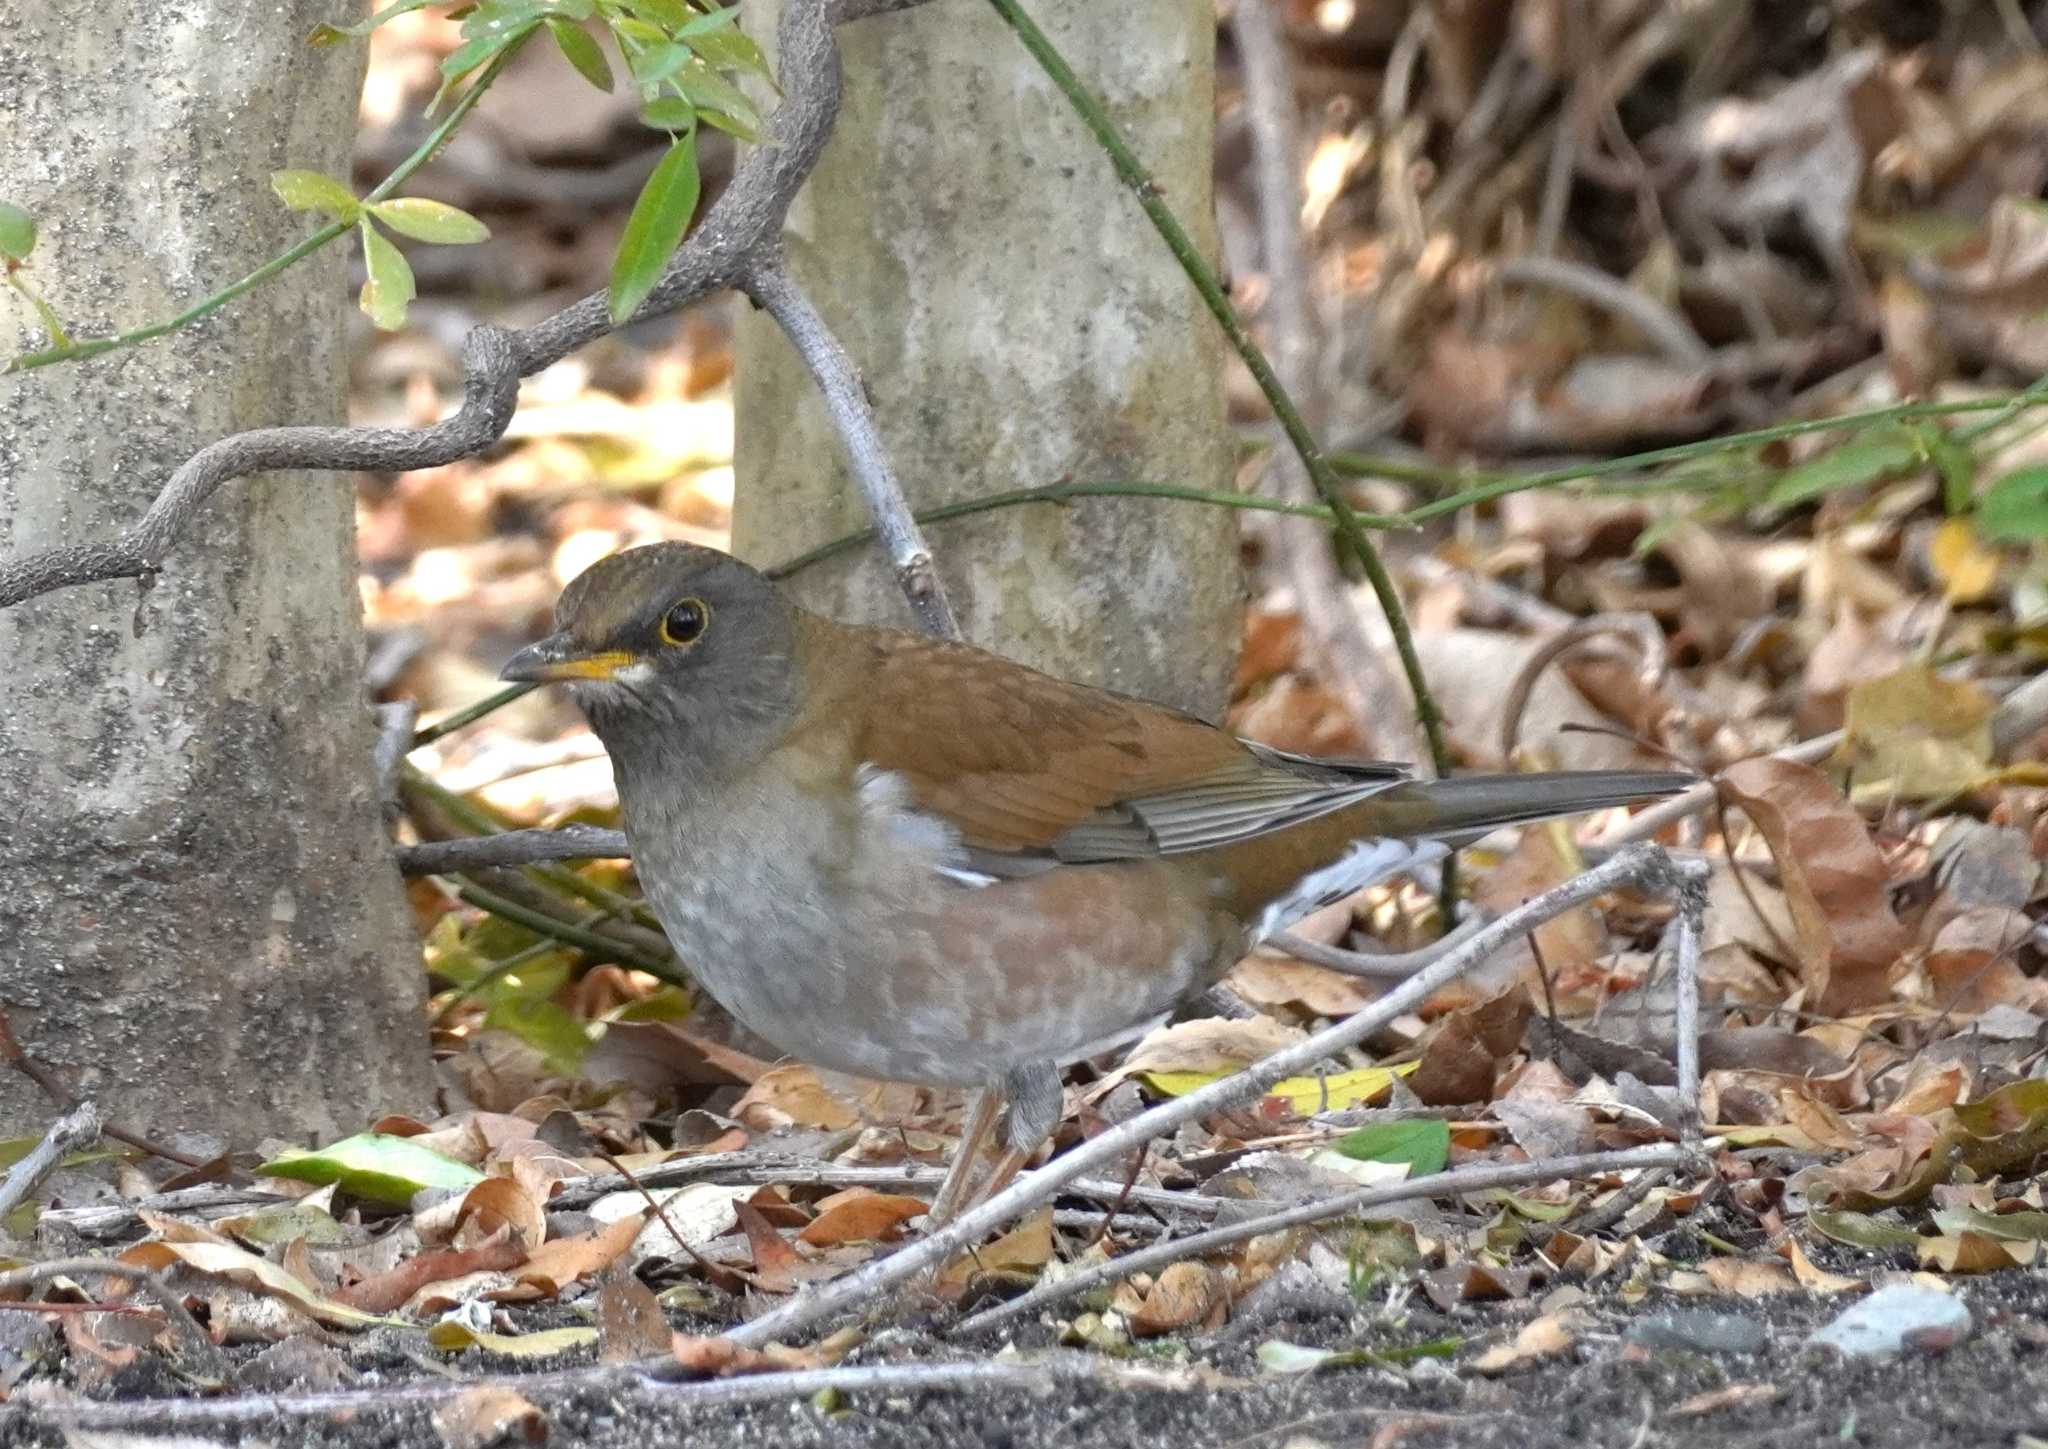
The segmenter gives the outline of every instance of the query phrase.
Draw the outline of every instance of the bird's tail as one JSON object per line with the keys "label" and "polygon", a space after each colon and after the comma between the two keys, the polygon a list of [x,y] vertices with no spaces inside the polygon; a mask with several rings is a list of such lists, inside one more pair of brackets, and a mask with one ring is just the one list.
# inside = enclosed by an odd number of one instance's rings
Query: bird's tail
{"label": "bird's tail", "polygon": [[1499,827],[1568,816],[1678,793],[1699,782],[1696,776],[1674,772],[1585,771],[1484,775],[1402,783],[1374,791],[1354,804],[1274,835],[1232,847],[1236,908],[1250,926],[1252,940],[1262,939],[1312,911],[1388,877],[1434,861]]}
{"label": "bird's tail", "polygon": [[1492,774],[1405,783],[1370,796],[1361,809],[1374,833],[1460,842],[1476,838],[1495,828],[1578,814],[1675,794],[1699,783],[1699,777],[1680,772],[1574,771],[1566,772]]}

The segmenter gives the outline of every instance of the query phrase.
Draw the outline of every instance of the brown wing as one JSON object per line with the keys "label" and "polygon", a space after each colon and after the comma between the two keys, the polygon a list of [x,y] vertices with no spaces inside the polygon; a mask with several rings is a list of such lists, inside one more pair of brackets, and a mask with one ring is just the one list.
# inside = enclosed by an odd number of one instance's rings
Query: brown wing
{"label": "brown wing", "polygon": [[1315,761],[1249,744],[1205,722],[1165,707],[1059,680],[980,650],[888,631],[846,628],[813,620],[807,647],[812,677],[835,677],[835,706],[815,697],[812,705],[839,716],[854,761],[903,775],[918,806],[953,823],[969,850],[1068,861],[1121,859],[1207,848],[1315,817],[1408,777],[1402,766]]}

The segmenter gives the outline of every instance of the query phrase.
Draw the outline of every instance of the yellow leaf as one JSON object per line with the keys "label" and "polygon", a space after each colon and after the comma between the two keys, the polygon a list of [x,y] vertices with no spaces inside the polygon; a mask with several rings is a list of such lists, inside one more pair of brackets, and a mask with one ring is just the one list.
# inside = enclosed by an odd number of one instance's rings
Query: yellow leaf
{"label": "yellow leaf", "polygon": [[1942,679],[1925,665],[1913,665],[1886,676],[1854,686],[1847,695],[1844,739],[1834,762],[1851,770],[1858,786],[1882,785],[1888,793],[1915,799],[1940,798],[1976,787],[1991,773],[1992,744],[1990,718],[1996,702],[1983,688],[1968,681]]}
{"label": "yellow leaf", "polygon": [[1947,599],[1952,604],[1973,604],[1990,594],[1997,582],[2001,561],[1999,553],[1980,543],[1973,526],[1967,518],[1949,518],[1939,526],[1931,542],[1930,559],[1933,569],[1944,585]]}
{"label": "yellow leaf", "polygon": [[564,1327],[515,1336],[475,1331],[457,1321],[446,1319],[434,1324],[427,1332],[428,1343],[442,1350],[455,1351],[476,1347],[515,1358],[532,1359],[555,1356],[597,1341],[598,1333],[593,1327]]}
{"label": "yellow leaf", "polygon": [[[1372,1104],[1387,1095],[1394,1077],[1412,1074],[1420,1063],[1410,1062],[1391,1067],[1370,1067],[1319,1077],[1286,1078],[1270,1087],[1265,1096],[1283,1098],[1299,1116]],[[1145,1072],[1140,1074],[1150,1087],[1168,1096],[1182,1096],[1231,1074],[1221,1072]]]}

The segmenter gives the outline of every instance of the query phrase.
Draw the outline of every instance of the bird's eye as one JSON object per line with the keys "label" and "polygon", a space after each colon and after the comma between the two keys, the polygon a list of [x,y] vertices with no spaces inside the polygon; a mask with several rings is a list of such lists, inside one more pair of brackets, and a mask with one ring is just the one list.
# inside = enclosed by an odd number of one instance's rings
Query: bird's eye
{"label": "bird's eye", "polygon": [[663,617],[659,625],[661,639],[669,645],[684,646],[692,644],[701,636],[708,625],[710,614],[709,606],[700,599],[692,597],[675,604]]}

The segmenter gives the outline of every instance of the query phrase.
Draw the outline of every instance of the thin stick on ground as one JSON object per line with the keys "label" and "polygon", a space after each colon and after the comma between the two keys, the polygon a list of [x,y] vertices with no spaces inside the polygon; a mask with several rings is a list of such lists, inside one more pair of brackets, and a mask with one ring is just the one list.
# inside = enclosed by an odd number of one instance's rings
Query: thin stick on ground
{"label": "thin stick on ground", "polygon": [[1665,1168],[1682,1163],[1696,1152],[1684,1145],[1659,1145],[1531,1162],[1459,1169],[1397,1184],[1363,1188],[1139,1250],[1066,1275],[1007,1302],[965,1318],[952,1330],[957,1333],[985,1328],[1082,1293],[1093,1287],[1231,1246],[1282,1229],[1360,1213],[1398,1203],[1502,1187],[1519,1186],[1641,1168]]}
{"label": "thin stick on ground", "polygon": [[224,1356],[157,1272],[131,1264],[97,1258],[68,1258],[41,1262],[0,1273],[0,1295],[13,1294],[55,1278],[97,1276],[118,1278],[134,1283],[138,1290],[160,1308],[188,1366],[212,1380],[225,1380],[230,1370]]}
{"label": "thin stick on ground", "polygon": [[85,1149],[100,1139],[102,1127],[97,1107],[89,1101],[82,1101],[55,1121],[34,1148],[10,1169],[0,1185],[0,1220],[4,1218],[29,1197],[35,1190],[71,1153]]}
{"label": "thin stick on ground", "polygon": [[1520,935],[1603,893],[1624,886],[1676,892],[1687,878],[1661,850],[1638,845],[1507,913],[1466,943],[1357,1014],[1261,1061],[1250,1069],[1153,1108],[1062,1155],[922,1241],[827,1284],[820,1285],[731,1333],[735,1342],[752,1347],[794,1335],[839,1312],[863,1304],[962,1251],[1008,1221],[1055,1196],[1070,1181],[1121,1158],[1134,1147],[1219,1110],[1253,1100],[1283,1078],[1306,1071],[1372,1035]]}

